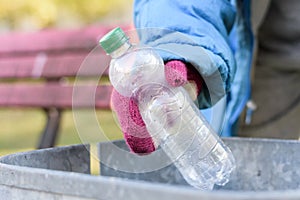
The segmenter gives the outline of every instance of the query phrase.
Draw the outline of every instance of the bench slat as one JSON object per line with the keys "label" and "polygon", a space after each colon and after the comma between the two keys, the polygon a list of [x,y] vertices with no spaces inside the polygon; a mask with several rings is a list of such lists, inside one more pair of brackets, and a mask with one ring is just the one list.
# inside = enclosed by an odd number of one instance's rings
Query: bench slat
{"label": "bench slat", "polygon": [[[35,52],[44,51],[60,51],[64,49],[70,51],[79,50],[83,50],[88,51],[94,48],[98,44],[98,40],[105,34],[114,27],[112,26],[102,26],[92,26],[75,30],[57,30],[57,29],[38,31],[39,32],[21,33],[13,33],[1,35],[0,40],[0,56],[15,55],[21,53]],[[121,28],[127,29],[130,28],[125,26]]]}
{"label": "bench slat", "polygon": [[90,85],[85,85],[77,86],[75,91],[73,86],[56,83],[49,83],[45,84],[22,84],[24,85],[16,84],[0,84],[0,107],[37,107],[49,108],[54,107],[63,109],[68,108],[72,108],[72,102],[74,104],[73,108],[91,108],[95,105],[96,108],[103,109],[110,109],[110,97],[112,89],[112,85],[102,85],[98,86]]}
{"label": "bench slat", "polygon": [[0,36],[0,54],[14,54],[22,52],[23,53],[45,51],[53,51],[57,50],[60,51],[63,49],[68,49],[73,51],[76,49],[89,50],[93,48],[97,43],[97,39],[102,35],[109,30],[109,27],[88,27],[83,29],[73,30],[46,30],[30,33],[12,33]]}
{"label": "bench slat", "polygon": [[[93,77],[98,76],[104,71],[103,75],[108,75],[107,69],[110,61],[110,57],[102,53],[98,52],[91,54],[86,53],[74,54],[67,53],[60,55],[49,55],[41,53],[33,56],[19,57],[0,59],[0,78],[53,78],[70,77],[78,75],[87,77],[89,76]],[[79,69],[80,69],[80,73],[77,73]]]}

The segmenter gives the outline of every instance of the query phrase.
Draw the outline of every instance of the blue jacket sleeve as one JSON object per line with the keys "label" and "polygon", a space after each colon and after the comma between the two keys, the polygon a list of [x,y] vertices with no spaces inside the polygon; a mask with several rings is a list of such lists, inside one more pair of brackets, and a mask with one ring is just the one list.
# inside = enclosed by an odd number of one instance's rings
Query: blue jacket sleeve
{"label": "blue jacket sleeve", "polygon": [[235,61],[229,43],[229,33],[233,25],[235,18],[235,9],[229,0],[191,0],[187,1],[177,0],[135,0],[134,7],[134,22],[140,38],[141,43],[154,47],[160,54],[165,61],[174,59],[178,59],[190,63],[197,69],[204,79],[206,84],[204,89],[198,97],[198,103],[200,108],[204,108],[209,107],[214,104],[228,92],[235,70]]}

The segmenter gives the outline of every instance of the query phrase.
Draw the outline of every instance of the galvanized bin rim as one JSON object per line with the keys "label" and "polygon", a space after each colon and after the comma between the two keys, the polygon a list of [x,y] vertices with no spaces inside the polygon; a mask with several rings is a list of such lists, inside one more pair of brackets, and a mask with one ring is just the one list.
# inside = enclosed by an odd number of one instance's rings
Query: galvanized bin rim
{"label": "galvanized bin rim", "polygon": [[[68,195],[72,197],[78,197],[81,199],[140,199],[141,196],[144,200],[153,199],[153,196],[146,194],[154,194],[161,199],[189,199],[194,200],[204,199],[227,200],[231,200],[262,199],[266,200],[271,199],[300,199],[300,189],[292,190],[262,191],[234,191],[230,190],[206,191],[200,191],[190,187],[170,185],[158,183],[153,184],[145,181],[130,180],[116,177],[97,176],[75,172],[70,172],[38,168],[8,164],[3,162],[9,157],[14,156],[21,156],[30,152],[23,152],[0,157],[0,197],[3,191],[2,187],[5,189],[11,189],[15,188],[23,190],[31,190],[46,193],[52,193],[58,195]],[[64,151],[71,148],[89,148],[89,145],[71,145],[73,146],[58,147],[54,148],[59,151]],[[41,150],[35,150],[34,153],[47,151],[51,151],[54,149],[45,149]],[[267,142],[282,142],[277,140],[264,140]],[[291,143],[299,143],[299,141],[288,141]],[[228,140],[236,140],[232,138]],[[254,139],[246,139],[250,140]]]}

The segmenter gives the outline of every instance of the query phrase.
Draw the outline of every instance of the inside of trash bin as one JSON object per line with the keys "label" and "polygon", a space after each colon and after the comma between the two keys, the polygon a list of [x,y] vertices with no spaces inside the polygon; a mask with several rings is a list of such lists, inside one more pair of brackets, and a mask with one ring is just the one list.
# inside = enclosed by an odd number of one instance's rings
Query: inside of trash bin
{"label": "inside of trash bin", "polygon": [[[285,140],[261,139],[247,138],[223,138],[224,142],[230,147],[235,157],[237,164],[237,168],[232,174],[229,183],[222,187],[217,186],[213,189],[218,190],[253,191],[263,191],[286,190],[300,189],[300,170],[298,166],[300,166],[300,158],[298,152],[300,152],[300,145],[299,141]],[[163,162],[159,160],[149,159],[145,159],[145,156],[137,156],[130,153],[122,153],[118,148],[127,150],[126,144],[122,141],[116,141],[113,143],[101,143],[99,149],[99,154],[101,162],[101,176],[111,176],[139,180],[176,185],[183,185],[188,186],[176,168],[172,163],[161,168],[157,168],[153,171],[149,170],[141,173],[140,169],[148,169],[149,165],[153,166],[153,162]],[[128,171],[128,167],[124,169],[123,165],[131,166],[132,171]],[[164,156],[160,155],[159,157],[163,159]]]}
{"label": "inside of trash bin", "polygon": [[[10,155],[0,158],[0,162],[12,165],[23,166],[53,170],[67,171],[87,174],[91,174],[91,163],[93,162],[100,168],[100,176],[109,176],[148,182],[168,184],[179,186],[188,186],[174,165],[171,163],[160,168],[151,171],[149,167],[160,163],[164,156],[157,158],[153,157],[137,156],[129,152],[124,141],[116,141],[111,142],[99,143],[97,150],[90,151],[90,145],[78,145],[38,150]],[[299,155],[300,149],[300,141],[258,139],[242,138],[224,138],[224,142],[230,147],[236,159],[237,167],[233,173],[229,182],[223,187],[215,187],[216,190],[255,191],[266,191],[300,189],[300,159]],[[141,169],[149,169],[142,173]],[[95,155],[100,159],[95,160]],[[127,167],[124,171],[124,163]],[[91,157],[94,161],[91,162]]]}

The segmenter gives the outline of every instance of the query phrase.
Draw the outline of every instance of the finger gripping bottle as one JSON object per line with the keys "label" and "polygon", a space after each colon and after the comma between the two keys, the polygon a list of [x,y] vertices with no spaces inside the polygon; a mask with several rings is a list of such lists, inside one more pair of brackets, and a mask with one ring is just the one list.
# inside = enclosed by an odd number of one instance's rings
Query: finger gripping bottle
{"label": "finger gripping bottle", "polygon": [[183,87],[173,87],[168,84],[165,78],[163,59],[150,47],[140,47],[132,45],[122,29],[116,28],[108,33],[100,40],[100,44],[105,51],[112,57],[109,70],[109,78],[114,88],[121,94],[128,97],[133,97],[137,102],[142,117],[146,125],[148,131],[154,141],[158,142],[161,148],[174,163],[188,184],[203,190],[212,190],[215,184],[220,185],[226,184],[229,180],[230,175],[235,167],[235,160],[230,150],[212,129],[200,112]]}

